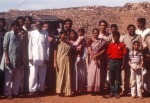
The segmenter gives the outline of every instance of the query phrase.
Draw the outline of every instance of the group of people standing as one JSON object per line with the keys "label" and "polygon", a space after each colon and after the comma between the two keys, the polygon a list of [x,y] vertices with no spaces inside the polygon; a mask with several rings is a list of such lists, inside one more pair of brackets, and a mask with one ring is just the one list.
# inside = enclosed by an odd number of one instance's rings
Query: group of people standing
{"label": "group of people standing", "polygon": [[[115,24],[110,25],[111,32],[107,32],[108,24],[105,20],[99,20],[99,28],[94,28],[92,31],[92,37],[87,41],[85,37],[86,32],[85,32],[84,28],[80,28],[77,32],[72,29],[73,23],[72,19],[66,19],[64,22],[63,27],[59,33],[57,39],[48,32],[49,22],[39,22],[33,30],[31,25],[32,21],[32,17],[28,16],[23,17],[19,16],[12,24],[12,30],[7,32],[4,28],[5,26],[5,19],[3,18],[0,19],[0,30],[1,36],[0,40],[1,68],[0,66],[2,76],[1,81],[1,89],[4,85],[4,94],[7,98],[11,99],[11,98],[28,91],[28,96],[35,95],[38,91],[38,93],[42,93],[45,89],[45,83],[46,73],[49,68],[48,64],[49,65],[54,68],[56,75],[56,85],[55,90],[58,95],[63,96],[70,96],[87,92],[91,93],[91,95],[97,95],[101,94],[105,97],[111,98],[114,96],[118,98],[123,95],[129,95],[131,87],[131,96],[134,98],[138,97],[143,99],[143,91],[149,93],[150,93],[149,83],[146,78],[150,76],[148,76],[150,69],[149,61],[150,59],[150,55],[149,48],[147,44],[146,39],[150,33],[150,29],[146,28],[146,18],[137,18],[137,24],[138,30],[133,24],[129,24],[127,28],[127,34],[121,35],[118,30],[118,26]],[[106,88],[110,88],[109,95],[106,95]],[[120,88],[122,84],[122,90],[120,94]],[[50,64],[50,61],[53,61],[53,64]],[[53,52],[50,52],[53,47]],[[49,58],[53,55],[52,59]],[[145,72],[145,78],[143,70]]]}
{"label": "group of people standing", "polygon": [[[1,84],[5,86],[4,87],[2,91],[1,92],[3,91],[5,96],[9,99],[12,99],[12,95],[14,97],[18,96],[18,94],[23,95],[24,91],[29,91],[30,93],[29,95],[33,94],[32,93],[37,91],[37,90],[41,92],[44,91],[45,87],[45,79],[47,66],[49,58],[49,45],[47,27],[48,29],[48,23],[39,22],[41,23],[35,28],[38,28],[34,30],[31,26],[32,22],[32,17],[28,16],[23,17],[19,15],[16,20],[12,22],[11,26],[11,30],[2,34],[1,35],[1,40],[2,38],[1,45],[4,45],[0,48],[4,50],[1,51],[2,55],[0,69],[1,69],[1,73],[5,75],[1,78],[5,80],[3,84],[1,80]],[[6,21],[3,17],[0,21],[1,21],[1,30],[6,30],[4,29]],[[25,84],[24,80],[26,80]]]}

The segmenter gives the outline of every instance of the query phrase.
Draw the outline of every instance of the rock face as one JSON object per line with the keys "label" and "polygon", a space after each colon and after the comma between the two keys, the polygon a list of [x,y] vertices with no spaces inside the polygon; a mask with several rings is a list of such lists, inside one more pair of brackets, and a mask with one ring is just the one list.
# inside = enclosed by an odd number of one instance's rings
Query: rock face
{"label": "rock face", "polygon": [[[112,23],[116,23],[119,27],[119,32],[120,30],[121,34],[125,34],[127,32],[126,28],[128,24],[132,24],[136,25],[136,22],[137,18],[141,17],[145,17],[147,20],[147,27],[150,27],[150,2],[144,2],[142,3],[128,3],[126,4],[122,7],[114,7],[96,6],[89,6],[72,8],[58,9],[53,9],[35,10],[22,11],[16,10],[11,10],[5,13],[6,14],[2,13],[3,15],[0,14],[0,16],[7,17],[9,17],[15,15],[29,15],[30,13],[39,14],[51,15],[55,15],[62,19],[71,18],[73,21],[73,27],[76,31],[77,30],[81,27],[84,27],[87,33],[87,36],[91,36],[91,32],[93,28],[97,27],[98,29],[99,20],[103,19],[107,21],[110,26]],[[109,28],[108,29],[109,31]]]}

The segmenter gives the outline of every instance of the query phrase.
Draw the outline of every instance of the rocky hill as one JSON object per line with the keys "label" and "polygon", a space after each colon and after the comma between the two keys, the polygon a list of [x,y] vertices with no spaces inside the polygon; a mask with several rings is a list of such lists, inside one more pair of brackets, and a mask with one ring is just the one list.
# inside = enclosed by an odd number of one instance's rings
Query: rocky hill
{"label": "rocky hill", "polygon": [[71,18],[74,22],[73,27],[76,31],[77,30],[81,27],[83,27],[85,28],[88,35],[89,36],[91,36],[91,32],[93,28],[98,27],[98,24],[99,20],[104,19],[110,24],[115,23],[119,26],[119,31],[123,34],[127,33],[126,28],[128,24],[135,24],[136,26],[136,19],[140,17],[145,17],[147,20],[147,27],[150,27],[150,2],[144,2],[142,3],[128,3],[126,4],[122,7],[115,7],[97,6],[89,6],[72,8],[56,9],[52,9],[34,10],[23,11],[15,10],[11,10],[7,12],[0,13],[0,16],[7,17],[13,16],[16,15],[29,15],[30,13],[39,14],[51,15],[55,15],[62,19]]}

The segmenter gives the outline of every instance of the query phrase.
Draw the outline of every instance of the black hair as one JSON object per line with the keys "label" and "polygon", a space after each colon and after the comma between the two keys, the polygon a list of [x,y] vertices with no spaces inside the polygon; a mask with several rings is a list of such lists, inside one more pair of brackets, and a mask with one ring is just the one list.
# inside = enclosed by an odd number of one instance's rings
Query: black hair
{"label": "black hair", "polygon": [[114,36],[116,36],[120,38],[120,33],[117,31],[116,31],[111,34]]}
{"label": "black hair", "polygon": [[85,34],[85,30],[83,28],[79,28],[78,32],[80,32],[84,35]]}
{"label": "black hair", "polygon": [[136,29],[135,25],[131,24],[130,23],[127,27],[127,29],[128,31],[130,27],[134,27],[132,28]]}
{"label": "black hair", "polygon": [[105,20],[100,20],[99,22],[99,26],[102,22],[103,23],[106,25],[107,28],[108,24]]}
{"label": "black hair", "polygon": [[135,45],[133,44],[138,43],[140,46],[140,42],[138,41],[134,41],[132,45]]}
{"label": "black hair", "polygon": [[29,20],[32,24],[33,21],[33,18],[30,16],[25,16],[24,19],[26,19],[24,20],[29,19]]}
{"label": "black hair", "polygon": [[20,27],[20,25],[17,21],[13,21],[11,25],[11,27],[16,26]]}
{"label": "black hair", "polygon": [[65,20],[65,24],[66,22],[70,22],[71,25],[73,25],[73,21],[72,20],[68,18],[68,19]]}
{"label": "black hair", "polygon": [[94,28],[92,31],[92,34],[95,30],[98,31],[98,35],[99,33],[99,29],[98,28]]}
{"label": "black hair", "polygon": [[6,23],[6,19],[4,18],[0,18],[0,21]]}
{"label": "black hair", "polygon": [[67,34],[67,31],[65,30],[61,30],[59,34],[59,35],[66,34]]}
{"label": "black hair", "polygon": [[111,27],[112,29],[112,27],[116,29],[117,31],[118,29],[118,28],[117,24],[111,24],[110,28]]}
{"label": "black hair", "polygon": [[38,21],[40,22],[37,28],[38,28],[38,31],[41,31],[44,24],[48,24],[48,22],[46,22]]}
{"label": "black hair", "polygon": [[137,43],[140,47],[140,42],[138,41],[134,41],[132,45],[132,49],[133,51],[133,46]]}
{"label": "black hair", "polygon": [[6,25],[6,19],[4,18],[0,18],[0,22],[3,22],[4,26]]}
{"label": "black hair", "polygon": [[71,30],[70,35],[71,33],[75,34],[75,39],[79,38],[78,37],[77,32],[75,30]]}
{"label": "black hair", "polygon": [[25,18],[22,16],[18,16],[16,19],[17,23],[18,21],[18,20],[22,19],[24,24]]}
{"label": "black hair", "polygon": [[138,22],[143,25],[147,24],[146,23],[146,19],[144,18],[138,18],[137,21]]}

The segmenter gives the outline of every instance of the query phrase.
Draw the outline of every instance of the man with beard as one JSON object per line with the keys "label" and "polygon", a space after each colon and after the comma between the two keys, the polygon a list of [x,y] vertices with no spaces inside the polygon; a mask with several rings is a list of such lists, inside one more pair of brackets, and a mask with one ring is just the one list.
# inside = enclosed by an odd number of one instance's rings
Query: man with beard
{"label": "man with beard", "polygon": [[70,39],[70,35],[71,31],[75,31],[72,29],[73,21],[70,19],[66,19],[64,24],[63,29],[67,31],[67,36],[66,40],[68,41]]}
{"label": "man with beard", "polygon": [[132,45],[134,41],[139,41],[139,42],[141,46],[141,37],[135,33],[136,28],[133,24],[129,24],[127,27],[127,29],[128,33],[124,35],[124,37],[123,41],[126,46],[126,50],[127,52],[125,58],[125,62],[123,70],[122,80],[123,84],[123,88],[121,89],[123,89],[121,94],[119,95],[127,95],[129,92],[130,87],[129,89],[130,81],[130,67],[128,62],[129,60],[129,53],[132,49]]}

